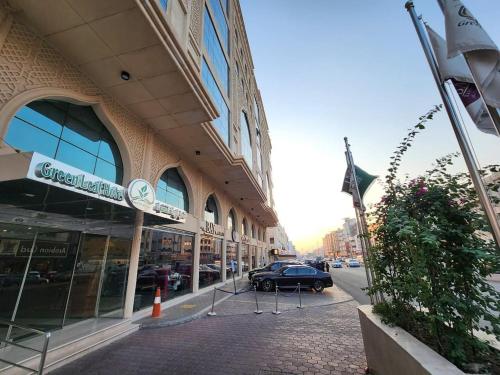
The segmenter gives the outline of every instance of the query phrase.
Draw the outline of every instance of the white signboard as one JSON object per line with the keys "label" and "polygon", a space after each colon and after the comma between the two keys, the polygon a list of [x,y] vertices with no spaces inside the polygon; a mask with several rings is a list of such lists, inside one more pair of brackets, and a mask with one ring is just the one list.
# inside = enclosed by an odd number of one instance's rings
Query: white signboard
{"label": "white signboard", "polygon": [[78,169],[62,162],[47,157],[38,153],[34,152],[32,157],[27,176],[29,179],[102,200],[123,206],[140,210],[153,215],[181,222],[185,222],[187,213],[183,210],[155,199],[155,191],[148,181],[141,179],[136,179],[130,182],[127,188]]}

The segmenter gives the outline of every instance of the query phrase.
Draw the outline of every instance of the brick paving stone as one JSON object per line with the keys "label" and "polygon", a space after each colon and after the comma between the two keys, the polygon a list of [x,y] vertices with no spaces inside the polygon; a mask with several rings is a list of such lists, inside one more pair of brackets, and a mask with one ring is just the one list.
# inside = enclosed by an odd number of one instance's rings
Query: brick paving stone
{"label": "brick paving stone", "polygon": [[238,313],[235,304],[228,300],[219,304],[216,317],[206,317],[181,324],[141,330],[52,372],[55,375],[100,374],[104,375],[113,374],[127,375],[144,374],[152,375],[159,374],[248,375],[319,374],[362,374],[366,363],[356,307],[357,303],[353,301],[332,305],[289,310],[280,315],[272,315],[269,308],[261,315],[254,315],[240,297],[238,305],[243,306]]}

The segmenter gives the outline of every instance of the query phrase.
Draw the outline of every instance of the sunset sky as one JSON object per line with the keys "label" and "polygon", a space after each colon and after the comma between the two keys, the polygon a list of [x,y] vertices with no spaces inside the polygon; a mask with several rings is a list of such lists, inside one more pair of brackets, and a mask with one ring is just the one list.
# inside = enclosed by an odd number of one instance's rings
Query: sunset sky
{"label": "sunset sky", "polygon": [[[441,101],[403,1],[331,0],[241,0],[248,36],[252,50],[256,75],[263,99],[273,144],[272,157],[275,201],[279,219],[300,251],[319,247],[323,235],[341,224],[344,217],[354,217],[350,196],[340,193],[345,167],[343,136],[349,137],[356,164],[372,174],[384,176],[390,155],[406,133],[406,129],[414,125],[419,116]],[[427,169],[436,158],[459,149],[446,115],[443,111],[416,140],[415,144],[404,160],[401,173],[413,176]],[[498,23],[500,4],[498,0],[463,0],[495,42],[500,43],[500,30]],[[499,161],[500,138],[478,132],[471,122],[465,110],[460,108],[481,165]],[[415,0],[415,8],[433,28],[444,36],[444,19],[435,0]],[[365,204],[377,202],[382,192],[381,184],[375,184],[366,196]]]}

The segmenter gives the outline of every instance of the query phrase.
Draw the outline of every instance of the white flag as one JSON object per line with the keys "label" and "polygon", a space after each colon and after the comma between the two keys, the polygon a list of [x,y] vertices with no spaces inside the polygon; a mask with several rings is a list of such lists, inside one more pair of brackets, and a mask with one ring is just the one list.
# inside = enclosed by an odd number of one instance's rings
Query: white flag
{"label": "white flag", "polygon": [[447,47],[448,53],[448,58],[452,58],[460,54],[465,54],[468,60],[471,72],[487,104],[496,108],[500,108],[500,53],[496,45],[474,17],[463,4],[461,0],[438,0],[445,17]]}
{"label": "white flag", "polygon": [[468,112],[471,118],[480,131],[498,136],[496,129],[486,109],[478,91],[475,85],[469,69],[463,56],[459,55],[452,58],[447,58],[447,52],[446,41],[430,27],[426,25],[427,30],[437,61],[441,77],[443,81],[448,79],[452,80],[455,88],[461,100]]}

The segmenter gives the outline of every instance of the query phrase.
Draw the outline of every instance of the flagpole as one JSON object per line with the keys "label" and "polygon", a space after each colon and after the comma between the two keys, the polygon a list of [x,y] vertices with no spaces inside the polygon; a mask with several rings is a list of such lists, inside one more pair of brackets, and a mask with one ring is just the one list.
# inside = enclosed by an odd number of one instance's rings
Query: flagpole
{"label": "flagpole", "polygon": [[[364,237],[368,235],[368,234],[363,225],[363,221],[359,218],[364,217],[365,213],[365,208],[360,194],[355,171],[355,167],[353,159],[347,137],[344,137],[345,144],[346,148],[346,154],[348,159],[348,163],[351,170],[351,174],[354,184],[356,190],[353,194],[353,202],[355,193],[358,198],[360,205],[359,209],[354,205],[357,220],[356,221],[358,227],[358,231],[361,235],[361,241],[363,261],[366,274],[367,282],[369,288],[372,288],[373,272],[370,265],[367,261],[368,251],[367,242],[364,241]],[[378,303],[380,302],[378,298],[377,294],[375,294],[375,302]],[[369,295],[372,306],[374,303],[372,295]]]}
{"label": "flagpole", "polygon": [[497,219],[496,214],[481,179],[478,164],[474,157],[464,131],[458,119],[458,117],[443,83],[442,82],[438,68],[428,40],[421,22],[418,17],[415,11],[413,1],[410,0],[406,2],[405,6],[411,17],[425,55],[447,112],[462,153],[481,204],[484,210],[498,248],[500,249],[500,226]]}

